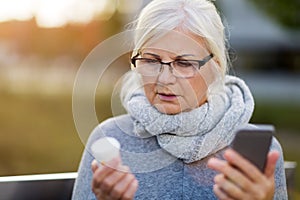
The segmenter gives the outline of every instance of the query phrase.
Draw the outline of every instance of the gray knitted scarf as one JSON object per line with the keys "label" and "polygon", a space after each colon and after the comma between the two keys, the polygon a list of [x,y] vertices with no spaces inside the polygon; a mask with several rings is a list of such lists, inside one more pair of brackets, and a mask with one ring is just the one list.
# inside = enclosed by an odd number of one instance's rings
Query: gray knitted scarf
{"label": "gray knitted scarf", "polygon": [[174,156],[183,160],[184,162],[189,163],[202,159],[218,151],[227,146],[232,142],[234,135],[234,130],[248,123],[252,115],[254,107],[254,101],[250,91],[246,84],[239,78],[231,76],[226,76],[225,81],[225,86],[224,91],[209,95],[207,102],[199,107],[190,111],[181,113],[174,115],[163,114],[150,104],[142,91],[133,93],[126,103],[126,108],[128,112],[134,119],[134,134],[141,137],[150,136],[156,136],[159,145],[164,149]]}

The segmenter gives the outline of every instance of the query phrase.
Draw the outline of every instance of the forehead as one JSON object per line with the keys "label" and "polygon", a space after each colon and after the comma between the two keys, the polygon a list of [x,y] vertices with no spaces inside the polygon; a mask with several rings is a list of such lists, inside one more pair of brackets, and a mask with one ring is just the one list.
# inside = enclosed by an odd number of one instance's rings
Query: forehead
{"label": "forehead", "polygon": [[144,51],[157,52],[167,52],[171,54],[180,55],[186,54],[201,55],[206,55],[208,51],[205,47],[205,43],[203,38],[200,37],[190,33],[185,33],[178,31],[167,31],[169,32],[164,32],[161,37],[151,39],[144,45],[143,50]]}

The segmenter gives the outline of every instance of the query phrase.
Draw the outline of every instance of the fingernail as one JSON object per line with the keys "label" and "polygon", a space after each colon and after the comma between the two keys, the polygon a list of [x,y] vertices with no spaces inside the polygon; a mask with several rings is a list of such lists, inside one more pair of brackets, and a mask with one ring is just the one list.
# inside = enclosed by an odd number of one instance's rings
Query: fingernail
{"label": "fingernail", "polygon": [[214,166],[218,165],[218,160],[214,158],[212,158],[208,160],[208,165],[210,166]]}
{"label": "fingernail", "polygon": [[92,161],[92,165],[98,165],[97,159],[96,161],[95,159]]}
{"label": "fingernail", "polygon": [[103,166],[101,162],[100,164],[95,158],[92,162],[92,165],[96,165],[99,170],[100,167],[100,170]]}
{"label": "fingernail", "polygon": [[231,158],[235,155],[235,151],[233,149],[230,149],[226,150],[224,154],[227,156],[225,157],[230,157]]}

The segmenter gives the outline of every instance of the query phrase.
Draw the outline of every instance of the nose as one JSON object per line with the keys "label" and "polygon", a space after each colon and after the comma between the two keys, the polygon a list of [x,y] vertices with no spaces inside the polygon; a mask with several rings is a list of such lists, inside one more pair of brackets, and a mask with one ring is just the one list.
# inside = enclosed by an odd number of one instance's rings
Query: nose
{"label": "nose", "polygon": [[158,76],[158,82],[162,83],[163,84],[174,84],[176,82],[176,78],[172,73],[172,67],[170,65],[166,64],[162,64],[160,74]]}

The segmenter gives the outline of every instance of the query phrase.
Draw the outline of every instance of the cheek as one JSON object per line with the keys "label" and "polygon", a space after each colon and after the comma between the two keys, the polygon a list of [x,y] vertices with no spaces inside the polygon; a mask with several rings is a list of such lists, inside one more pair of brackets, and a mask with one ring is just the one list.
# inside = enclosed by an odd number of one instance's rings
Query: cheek
{"label": "cheek", "polygon": [[153,80],[147,79],[143,79],[143,86],[145,93],[146,96],[150,103],[152,104],[154,100],[155,96],[155,84]]}
{"label": "cheek", "polygon": [[198,81],[194,87],[194,90],[199,101],[203,99],[204,98],[206,98],[207,94],[208,87],[205,81],[201,78],[201,81]]}
{"label": "cheek", "polygon": [[208,88],[206,83],[203,79],[202,77],[197,77],[197,78],[189,80],[189,84],[184,88],[185,95],[184,95],[186,100],[191,107],[197,107],[199,106],[207,100],[207,90]]}

